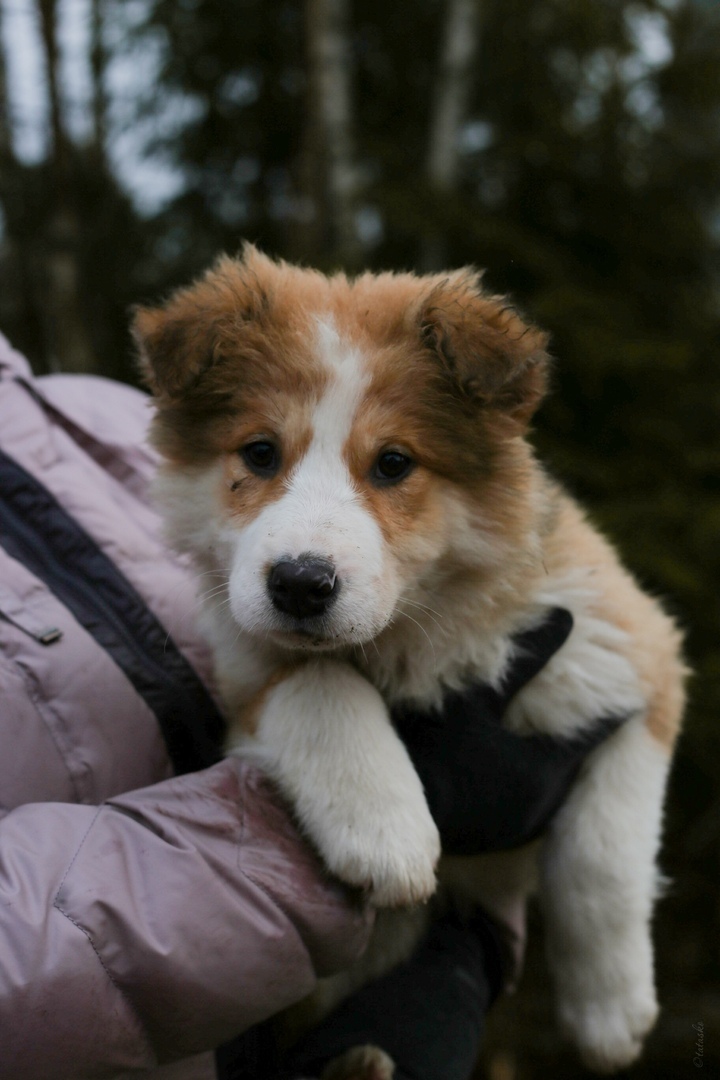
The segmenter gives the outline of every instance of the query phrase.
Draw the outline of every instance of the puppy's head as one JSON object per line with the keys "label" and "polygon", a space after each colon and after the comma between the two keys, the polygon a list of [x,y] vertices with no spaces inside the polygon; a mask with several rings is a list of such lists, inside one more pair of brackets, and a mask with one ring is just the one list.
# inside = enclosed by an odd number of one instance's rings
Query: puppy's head
{"label": "puppy's head", "polygon": [[162,308],[137,310],[133,327],[145,373],[157,404],[153,438],[165,459],[160,488],[174,541],[228,580],[231,613],[241,629],[289,647],[333,648],[370,641],[431,581],[437,589],[456,566],[494,561],[503,535],[519,529],[527,514],[530,454],[521,437],[545,389],[545,338],[499,299],[484,295],[476,273],[464,270],[448,276],[365,275],[351,281],[273,262],[249,246],[240,260],[223,259],[198,283],[173,295]]}

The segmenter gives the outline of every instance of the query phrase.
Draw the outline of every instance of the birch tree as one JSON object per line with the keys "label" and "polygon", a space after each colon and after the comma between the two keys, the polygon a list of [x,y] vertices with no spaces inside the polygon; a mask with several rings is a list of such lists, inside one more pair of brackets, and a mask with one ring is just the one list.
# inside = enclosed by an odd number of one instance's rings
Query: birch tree
{"label": "birch tree", "polygon": [[352,54],[350,44],[350,0],[305,0],[305,19],[307,79],[307,117],[301,152],[301,195],[299,233],[304,256],[322,260],[337,260],[352,267],[359,261],[360,249],[355,217],[359,184],[353,135],[352,94],[351,84]]}
{"label": "birch tree", "polygon": [[6,0],[0,0],[0,213],[2,217],[2,229],[0,235],[0,279],[2,283],[0,294],[0,327],[13,328],[13,319],[24,331],[22,344],[36,358],[42,355],[42,332],[36,302],[38,291],[37,259],[34,245],[28,234],[27,222],[32,216],[27,207],[33,202],[35,191],[28,170],[17,158],[13,138],[13,121],[10,90],[7,75],[5,25]]}
{"label": "birch tree", "polygon": [[[11,134],[6,62],[3,29],[4,31],[4,14],[2,5],[0,2],[0,186],[11,154]],[[0,187],[0,198],[3,196]]]}
{"label": "birch tree", "polygon": [[[478,50],[480,22],[480,0],[447,0],[437,76],[434,85],[425,171],[427,183],[438,207],[457,192],[460,161],[460,136],[463,123],[466,119]],[[422,259],[426,270],[441,269],[447,255],[445,239],[437,215],[432,215],[434,223],[423,239]]]}
{"label": "birch tree", "polygon": [[[3,9],[0,1],[0,271],[5,271],[2,277],[8,277],[7,270],[10,266],[13,254],[9,221],[10,183],[13,160],[11,140],[11,128],[3,27]],[[0,295],[0,304],[3,299]]]}
{"label": "birch tree", "polygon": [[108,104],[105,83],[105,74],[108,58],[103,36],[104,20],[104,0],[91,0],[90,17],[90,62],[92,81],[93,149],[100,163],[104,163],[107,139],[107,122]]}
{"label": "birch tree", "polygon": [[62,370],[79,372],[95,370],[95,362],[88,331],[84,321],[80,275],[80,225],[73,184],[73,148],[64,128],[60,87],[56,0],[38,0],[41,38],[46,68],[52,141],[50,165],[52,187],[51,207],[46,236],[47,247],[45,263],[47,300],[44,312],[46,323],[47,351],[53,365]]}

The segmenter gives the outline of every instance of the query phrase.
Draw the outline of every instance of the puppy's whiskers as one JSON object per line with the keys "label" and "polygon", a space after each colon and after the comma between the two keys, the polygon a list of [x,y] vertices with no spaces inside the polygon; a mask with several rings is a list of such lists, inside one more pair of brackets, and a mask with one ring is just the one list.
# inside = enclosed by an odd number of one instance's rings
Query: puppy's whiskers
{"label": "puppy's whiskers", "polygon": [[199,599],[202,603],[208,601],[218,596],[229,593],[229,582],[224,582],[203,593],[199,594]]}
{"label": "puppy's whiskers", "polygon": [[201,579],[207,576],[221,577],[226,580],[229,578],[231,571],[229,568],[216,568],[192,574],[193,580],[197,583],[199,583]]}
{"label": "puppy's whiskers", "polygon": [[[439,632],[443,637],[447,636],[445,629],[442,627],[439,620],[443,618],[442,614],[420,603],[401,597],[397,604],[398,613],[408,618],[411,618],[408,612],[404,610],[404,605],[408,605],[416,609],[424,615],[437,627]],[[414,622],[423,629],[428,637],[427,632],[416,619],[410,619]]]}
{"label": "puppy's whiskers", "polygon": [[434,662],[437,659],[435,649],[434,643],[425,627],[416,619],[407,612],[398,607],[398,613],[416,625],[421,631],[427,639],[432,651]]}
{"label": "puppy's whiskers", "polygon": [[425,604],[416,601],[404,596],[400,597],[400,602],[417,608],[429,614],[435,615],[439,619],[443,619],[443,614]]}

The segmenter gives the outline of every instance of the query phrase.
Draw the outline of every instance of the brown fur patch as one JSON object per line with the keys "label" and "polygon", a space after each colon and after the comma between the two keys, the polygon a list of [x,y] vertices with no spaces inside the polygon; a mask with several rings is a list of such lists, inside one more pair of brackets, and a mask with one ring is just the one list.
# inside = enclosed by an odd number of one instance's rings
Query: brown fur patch
{"label": "brown fur patch", "polygon": [[141,368],[156,398],[157,412],[153,433],[155,444],[170,461],[185,465],[229,451],[238,419],[253,415],[272,431],[284,423],[284,403],[293,402],[295,406],[317,400],[328,377],[313,352],[312,308],[295,302],[297,295],[282,288],[282,269],[251,250],[243,261],[222,258],[199,282],[175,293],[161,309],[137,309],[132,330],[139,350]]}
{"label": "brown fur patch", "polygon": [[685,702],[685,694],[683,688],[684,677],[688,674],[688,670],[683,670],[677,661],[677,656],[673,655],[663,683],[657,690],[653,697],[646,721],[648,729],[654,738],[671,753],[680,732]]}
{"label": "brown fur patch", "polygon": [[[494,417],[476,403],[460,397],[417,340],[407,336],[394,347],[375,351],[371,359],[371,381],[357,416],[345,450],[348,467],[388,539],[400,536],[409,529],[433,528],[433,496],[438,483],[449,481],[484,511],[486,522],[494,521],[502,533],[515,532],[519,543],[526,532],[530,515],[536,511],[527,504],[534,485],[532,452],[524,441],[508,429],[494,423]],[[382,486],[372,483],[371,472],[380,452],[396,448],[417,463],[413,473],[396,485]]]}
{"label": "brown fur patch", "polygon": [[[265,397],[256,401],[246,401],[237,423],[229,429],[221,451],[223,459],[223,502],[229,516],[248,520],[258,514],[262,508],[283,494],[287,477],[306,451],[312,437],[309,410],[302,402],[295,401],[285,392],[276,393],[269,387]],[[271,477],[257,476],[245,463],[240,451],[250,443],[259,440],[272,442],[277,448],[280,458],[279,470]]]}
{"label": "brown fur patch", "polygon": [[611,546],[588,522],[580,508],[567,497],[559,494],[557,498],[559,516],[556,527],[546,543],[545,553],[548,569],[563,567],[566,571],[575,566],[587,574],[588,568],[604,584],[594,600],[594,611],[598,617],[624,631],[627,638],[623,651],[638,675],[648,703],[645,723],[652,736],[670,753],[680,732],[685,704],[685,686],[688,670],[682,658],[682,637],[678,628],[656,600],[642,592],[629,572],[620,565]]}
{"label": "brown fur patch", "polygon": [[520,430],[524,428],[543,397],[546,389],[547,335],[523,323],[517,312],[503,298],[484,295],[480,291],[478,275],[468,271],[461,271],[436,285],[425,301],[420,313],[420,324],[424,340],[436,353],[464,396],[511,417]]}

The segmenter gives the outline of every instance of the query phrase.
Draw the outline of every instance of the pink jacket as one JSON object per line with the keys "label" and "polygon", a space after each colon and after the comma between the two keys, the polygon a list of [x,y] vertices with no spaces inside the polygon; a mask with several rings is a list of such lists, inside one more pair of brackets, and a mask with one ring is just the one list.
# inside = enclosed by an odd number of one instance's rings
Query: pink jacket
{"label": "pink jacket", "polygon": [[[324,873],[259,773],[232,760],[175,779],[155,715],[114,662],[40,580],[0,544],[0,1080],[77,1080],[116,1076],[132,1069],[163,1080],[207,1080],[215,1075],[210,1049],[308,993],[318,976],[349,963],[366,944],[368,914]],[[43,483],[111,557],[144,598],[198,673],[209,680],[208,658],[193,629],[194,585],[186,568],[167,553],[158,537],[158,521],[145,496],[154,458],[143,442],[150,409],[143,394],[101,379],[60,375],[33,380],[25,362],[0,336],[0,447]],[[37,640],[46,628],[59,628],[63,635],[51,645]]]}

